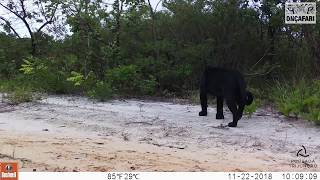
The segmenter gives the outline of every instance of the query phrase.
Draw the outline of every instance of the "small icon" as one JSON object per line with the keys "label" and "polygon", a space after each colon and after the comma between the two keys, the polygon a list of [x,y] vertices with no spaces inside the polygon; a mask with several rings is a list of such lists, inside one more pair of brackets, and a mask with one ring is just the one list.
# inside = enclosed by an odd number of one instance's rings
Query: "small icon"
{"label": "small icon", "polygon": [[18,180],[18,164],[15,162],[0,162],[0,180]]}
{"label": "small icon", "polygon": [[301,156],[304,157],[309,157],[309,153],[308,155],[305,147],[305,146],[302,145],[302,148],[304,149],[300,149],[297,153],[297,157]]}
{"label": "small icon", "polygon": [[11,164],[9,164],[5,166],[5,170],[8,172],[12,172],[13,168]]}

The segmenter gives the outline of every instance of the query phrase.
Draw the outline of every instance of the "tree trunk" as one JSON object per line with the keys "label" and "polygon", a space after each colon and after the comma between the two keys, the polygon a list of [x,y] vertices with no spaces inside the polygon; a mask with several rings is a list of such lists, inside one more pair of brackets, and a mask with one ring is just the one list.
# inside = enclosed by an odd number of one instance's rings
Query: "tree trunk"
{"label": "tree trunk", "polygon": [[314,63],[317,75],[320,75],[320,44],[319,40],[314,44],[313,49],[313,53]]}
{"label": "tree trunk", "polygon": [[[316,34],[312,30],[310,26],[304,25],[302,27],[302,31],[310,48],[311,48],[313,61],[314,66],[316,74],[319,75],[320,75],[320,40],[318,39]],[[320,35],[319,33],[318,38]]]}
{"label": "tree trunk", "polygon": [[37,47],[35,35],[32,33],[30,33],[31,45],[31,54],[32,56],[36,56],[37,54]]}
{"label": "tree trunk", "polygon": [[149,7],[152,23],[152,33],[154,44],[154,52],[155,56],[154,54],[156,60],[159,59],[160,53],[158,46],[157,48],[158,35],[156,27],[156,20],[155,13],[152,7],[150,0],[148,0]]}
{"label": "tree trunk", "polygon": [[[84,62],[84,76],[86,77],[88,74],[88,64],[90,56],[90,39],[89,26],[87,22],[83,23],[85,24],[86,35],[87,47],[86,54]],[[85,13],[87,17],[88,15],[88,10],[89,0],[86,0],[85,3]]]}
{"label": "tree trunk", "polygon": [[115,37],[116,35],[115,39],[115,43],[116,47],[120,47],[120,37],[121,21],[121,15],[123,7],[123,3],[122,0],[116,0],[114,5],[116,9],[116,19],[115,34],[116,32]]}

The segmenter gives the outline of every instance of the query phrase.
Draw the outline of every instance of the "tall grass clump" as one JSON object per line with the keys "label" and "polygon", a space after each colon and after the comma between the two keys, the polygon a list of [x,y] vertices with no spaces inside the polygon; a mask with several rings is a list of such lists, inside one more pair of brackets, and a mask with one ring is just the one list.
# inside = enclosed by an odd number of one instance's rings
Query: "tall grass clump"
{"label": "tall grass clump", "polygon": [[320,80],[307,81],[305,79],[298,81],[291,84],[287,83],[280,83],[278,82],[273,92],[273,98],[278,109],[282,113],[286,116],[289,117],[304,118],[313,121],[318,125],[320,125]]}
{"label": "tall grass clump", "polygon": [[15,79],[8,80],[6,79],[1,79],[0,86],[0,92],[3,93],[3,98],[9,102],[7,103],[14,104],[18,104],[26,102],[30,102],[36,99],[33,88],[26,83],[21,80],[22,79],[17,78]]}

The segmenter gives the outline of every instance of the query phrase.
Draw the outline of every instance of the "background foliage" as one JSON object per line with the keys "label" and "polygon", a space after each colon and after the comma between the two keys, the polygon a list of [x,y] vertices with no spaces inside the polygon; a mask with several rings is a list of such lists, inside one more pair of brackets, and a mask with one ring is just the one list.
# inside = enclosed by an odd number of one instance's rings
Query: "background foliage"
{"label": "background foliage", "polygon": [[[41,91],[53,93],[77,93],[101,100],[106,100],[114,95],[123,96],[187,96],[198,89],[199,78],[205,66],[210,65],[237,69],[244,74],[249,86],[258,100],[246,110],[251,114],[262,101],[273,102],[283,114],[300,116],[319,121],[319,80],[320,68],[320,22],[315,25],[284,25],[284,0],[179,0],[164,0],[159,2],[163,8],[158,10],[151,6],[149,0],[116,0],[112,3],[100,0],[48,0],[16,1],[0,2],[1,9],[16,18],[0,17],[0,22],[3,28],[0,34],[0,70],[2,90],[16,89],[23,96],[22,91]],[[18,34],[14,23],[15,19],[21,21],[29,35],[25,37]],[[35,8],[30,8],[30,3]]]}

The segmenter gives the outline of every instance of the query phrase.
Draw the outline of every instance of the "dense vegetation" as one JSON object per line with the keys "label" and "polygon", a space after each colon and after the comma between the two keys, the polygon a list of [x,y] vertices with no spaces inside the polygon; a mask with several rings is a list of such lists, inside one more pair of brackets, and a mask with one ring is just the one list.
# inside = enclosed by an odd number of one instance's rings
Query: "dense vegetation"
{"label": "dense vegetation", "polygon": [[[0,34],[0,59],[1,91],[9,92],[8,97],[14,102],[31,101],[34,97],[32,92],[65,93],[81,94],[101,100],[105,100],[114,96],[179,96],[191,98],[198,87],[199,77],[205,66],[210,65],[238,69],[244,74],[249,86],[256,97],[256,102],[246,110],[252,112],[263,102],[270,102],[278,107],[284,115],[301,117],[320,122],[320,23],[313,25],[284,25],[284,0],[254,0],[164,0],[158,2],[163,6],[160,10],[152,7],[149,0],[119,0],[111,1],[93,0],[21,0],[0,2],[0,19],[3,28]],[[28,35],[25,39],[16,29],[22,26]],[[15,21],[20,21],[20,26],[16,25]]]}

